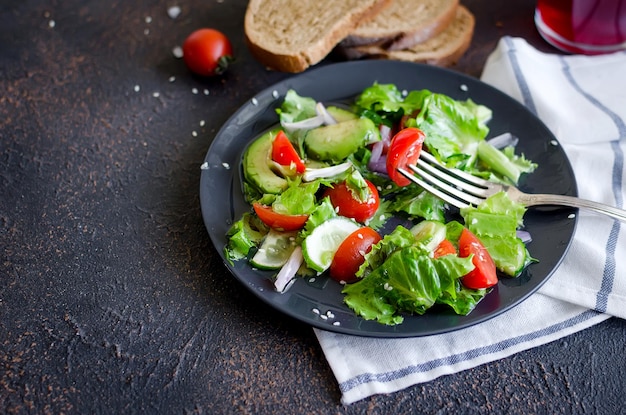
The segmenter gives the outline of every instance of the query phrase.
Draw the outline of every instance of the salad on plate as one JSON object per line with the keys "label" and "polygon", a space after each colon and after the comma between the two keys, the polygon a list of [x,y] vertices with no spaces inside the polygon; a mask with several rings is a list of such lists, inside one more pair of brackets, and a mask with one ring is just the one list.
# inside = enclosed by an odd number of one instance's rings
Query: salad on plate
{"label": "salad on plate", "polygon": [[522,232],[525,207],[513,202],[503,193],[496,194],[480,205],[459,210],[449,209],[444,202],[406,179],[397,169],[415,163],[421,151],[427,151],[443,164],[495,181],[517,184],[521,175],[533,171],[536,165],[515,152],[515,138],[507,135],[486,141],[492,110],[470,100],[460,101],[428,90],[400,91],[394,84],[374,84],[362,91],[349,105],[316,102],[313,98],[300,96],[297,91],[289,90],[277,111],[278,125],[255,138],[244,151],[241,164],[243,195],[251,208],[229,228],[225,256],[230,261],[248,261],[253,268],[274,271],[274,287],[284,293],[296,278],[330,278],[342,284],[345,304],[362,318],[388,325],[401,324],[405,315],[423,314],[433,307],[445,307],[460,315],[467,315],[501,278],[514,278],[533,261],[525,245],[529,238]]}

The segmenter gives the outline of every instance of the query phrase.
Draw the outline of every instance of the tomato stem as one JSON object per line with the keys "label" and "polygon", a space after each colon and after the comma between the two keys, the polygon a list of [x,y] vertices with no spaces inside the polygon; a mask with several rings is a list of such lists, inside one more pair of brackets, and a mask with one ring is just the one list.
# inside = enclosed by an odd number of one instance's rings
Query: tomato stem
{"label": "tomato stem", "polygon": [[230,64],[234,61],[234,57],[229,55],[221,56],[218,60],[217,66],[215,69],[215,73],[219,75],[223,74],[228,68]]}

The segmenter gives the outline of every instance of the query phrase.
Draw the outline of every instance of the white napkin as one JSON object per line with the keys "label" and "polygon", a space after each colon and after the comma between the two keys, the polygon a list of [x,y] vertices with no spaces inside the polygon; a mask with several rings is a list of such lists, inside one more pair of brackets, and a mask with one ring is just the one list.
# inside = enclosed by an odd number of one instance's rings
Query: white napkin
{"label": "white napkin", "polygon": [[[379,339],[350,336],[314,329],[340,387],[344,404],[349,404],[375,394],[394,392],[410,386],[506,357],[518,352],[550,342],[591,326],[614,316],[626,319],[626,224],[580,210],[579,221],[571,247],[562,264],[540,290],[518,306],[484,323],[458,331],[434,336],[404,339]],[[522,39],[502,38],[487,62],[481,80],[498,88],[524,104],[545,122],[561,143],[573,166],[581,197],[602,202],[623,208],[626,191],[626,170],[624,166],[626,141],[626,53],[592,57],[582,56],[562,56],[538,52]]]}

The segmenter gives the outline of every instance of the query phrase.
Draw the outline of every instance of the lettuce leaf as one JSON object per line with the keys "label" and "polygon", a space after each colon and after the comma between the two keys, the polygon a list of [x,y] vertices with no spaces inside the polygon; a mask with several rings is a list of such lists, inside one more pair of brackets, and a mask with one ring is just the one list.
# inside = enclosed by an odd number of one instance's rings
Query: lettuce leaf
{"label": "lettuce leaf", "polygon": [[289,89],[282,104],[276,111],[278,113],[280,121],[291,123],[311,118],[317,116],[316,107],[316,101],[312,98],[299,96],[295,90]]}
{"label": "lettuce leaf", "polygon": [[383,263],[375,268],[362,280],[344,287],[345,303],[364,319],[376,320],[382,324],[393,325],[402,321],[401,313],[423,314],[436,303],[449,305],[455,310],[466,314],[474,308],[485,292],[464,289],[458,282],[459,278],[474,268],[470,258],[460,258],[454,254],[435,259],[431,258],[428,252],[418,245],[413,245],[394,250],[385,259]]}
{"label": "lettuce leaf", "polygon": [[503,191],[489,197],[489,198],[478,206],[461,209],[461,214],[469,230],[476,235],[489,252],[495,263],[498,270],[511,277],[515,277],[530,263],[535,261],[530,255],[525,245],[517,235],[517,228],[523,225],[523,218],[526,208],[522,205],[512,201]]}

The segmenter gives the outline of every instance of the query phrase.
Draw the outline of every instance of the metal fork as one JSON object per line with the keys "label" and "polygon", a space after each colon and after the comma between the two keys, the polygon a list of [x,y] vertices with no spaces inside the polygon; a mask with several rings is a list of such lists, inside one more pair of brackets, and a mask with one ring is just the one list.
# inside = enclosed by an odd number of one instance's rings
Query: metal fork
{"label": "metal fork", "polygon": [[520,203],[527,207],[539,205],[556,205],[587,209],[626,222],[626,211],[609,205],[569,196],[545,194],[527,194],[512,186],[491,182],[459,170],[445,167],[431,155],[422,151],[416,165],[407,165],[413,173],[399,167],[398,171],[410,180],[416,183],[429,192],[439,197],[446,202],[459,208],[463,208],[472,205],[477,206],[488,197],[501,191],[505,191],[513,201]]}

